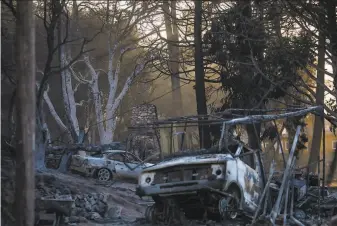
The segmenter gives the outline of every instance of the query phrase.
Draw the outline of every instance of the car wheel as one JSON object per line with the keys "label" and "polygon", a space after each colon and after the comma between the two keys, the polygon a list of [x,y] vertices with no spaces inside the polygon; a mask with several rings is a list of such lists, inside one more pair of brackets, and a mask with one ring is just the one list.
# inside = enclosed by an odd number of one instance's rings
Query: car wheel
{"label": "car wheel", "polygon": [[233,197],[228,197],[224,198],[219,201],[219,211],[223,218],[223,220],[232,220],[236,219],[239,215],[239,195],[237,191],[233,191],[229,192],[231,193]]}
{"label": "car wheel", "polygon": [[230,210],[228,214],[228,218],[233,220],[237,218],[239,214],[238,212],[239,206],[239,196],[235,190],[232,194],[233,196],[233,198],[230,197],[228,201],[229,209]]}
{"label": "car wheel", "polygon": [[105,168],[100,168],[102,169],[99,169],[97,173],[97,177],[99,181],[110,181],[108,180],[112,179],[112,175],[109,169]]}

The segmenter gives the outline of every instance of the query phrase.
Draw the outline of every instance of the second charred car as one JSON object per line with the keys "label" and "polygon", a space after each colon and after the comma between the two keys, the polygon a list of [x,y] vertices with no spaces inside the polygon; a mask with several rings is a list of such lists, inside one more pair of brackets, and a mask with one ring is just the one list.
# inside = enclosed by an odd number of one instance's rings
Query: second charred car
{"label": "second charred car", "polygon": [[92,156],[88,155],[84,152],[80,154],[74,155],[72,157],[69,169],[74,172],[80,173],[88,176],[96,178],[101,181],[107,181],[111,180],[115,177],[122,178],[137,179],[144,168],[154,165],[150,163],[145,163],[132,153],[121,150],[109,150]]}
{"label": "second charred car", "polygon": [[165,160],[153,166],[143,170],[139,178],[138,186],[136,191],[139,196],[151,196],[156,203],[146,211],[146,217],[148,221],[156,221],[168,217],[167,211],[173,207],[178,215],[181,211],[187,218],[204,216],[211,214],[234,219],[241,213],[252,216],[257,207],[263,185],[260,176],[261,169],[256,152],[248,148],[242,144],[238,143],[228,147],[229,152],[215,150],[201,151],[198,153],[184,153],[180,156]]}

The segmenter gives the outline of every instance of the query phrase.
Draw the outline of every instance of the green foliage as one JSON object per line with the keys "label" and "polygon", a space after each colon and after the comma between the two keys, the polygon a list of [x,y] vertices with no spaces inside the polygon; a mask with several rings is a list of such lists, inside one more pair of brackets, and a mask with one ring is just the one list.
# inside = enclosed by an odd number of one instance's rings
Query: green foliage
{"label": "green foliage", "polygon": [[220,78],[222,83],[222,88],[226,94],[223,100],[224,105],[234,107],[243,107],[248,108],[255,107],[258,103],[266,101],[269,98],[279,98],[285,96],[285,89],[296,83],[299,79],[298,70],[313,62],[314,58],[310,50],[313,44],[313,40],[305,32],[300,32],[297,36],[285,37],[276,37],[265,28],[266,21],[258,15],[253,15],[249,12],[242,16],[243,11],[238,4],[237,5],[225,11],[218,17],[213,19],[211,27],[204,36],[204,42],[209,45],[208,53],[209,59],[213,61],[220,66],[221,70]]}

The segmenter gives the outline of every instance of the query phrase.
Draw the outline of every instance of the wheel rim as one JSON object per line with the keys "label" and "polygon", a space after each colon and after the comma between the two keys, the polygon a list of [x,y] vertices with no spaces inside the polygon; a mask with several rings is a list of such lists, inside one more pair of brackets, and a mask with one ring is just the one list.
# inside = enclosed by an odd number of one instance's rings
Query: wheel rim
{"label": "wheel rim", "polygon": [[234,198],[230,198],[229,203],[228,201],[228,206],[230,211],[229,216],[231,219],[235,219],[236,218],[238,214],[237,211],[231,211],[234,210],[237,208],[237,203],[235,199]]}
{"label": "wheel rim", "polygon": [[98,173],[98,179],[101,181],[108,181],[110,178],[110,174],[109,170],[105,169],[100,169]]}

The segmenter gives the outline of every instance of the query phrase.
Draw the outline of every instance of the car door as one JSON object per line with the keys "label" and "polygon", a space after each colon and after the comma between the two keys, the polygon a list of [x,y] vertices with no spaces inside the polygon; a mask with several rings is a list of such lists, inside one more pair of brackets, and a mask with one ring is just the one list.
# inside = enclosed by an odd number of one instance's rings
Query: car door
{"label": "car door", "polygon": [[124,163],[124,157],[123,153],[112,153],[108,155],[107,154],[107,159],[111,161],[114,166],[114,168],[116,172],[116,176],[119,177],[127,177],[128,175],[127,170],[128,172],[128,169]]}
{"label": "car door", "polygon": [[125,154],[124,152],[124,163],[127,168],[127,170],[126,172],[130,178],[135,178],[136,180],[140,174],[142,170],[144,165],[142,161],[134,155],[130,153],[126,152]]}
{"label": "car door", "polygon": [[237,162],[238,172],[238,179],[239,183],[243,189],[244,190],[244,194],[246,207],[252,211],[254,211],[256,208],[258,204],[261,192],[261,181],[260,176],[257,169],[257,165],[255,155],[255,153],[247,150],[246,150],[242,153],[246,153],[248,155],[241,155],[238,160]]}
{"label": "car door", "polygon": [[70,165],[75,167],[79,167],[82,166],[85,159],[83,156],[79,155],[75,155],[71,156],[71,161]]}

